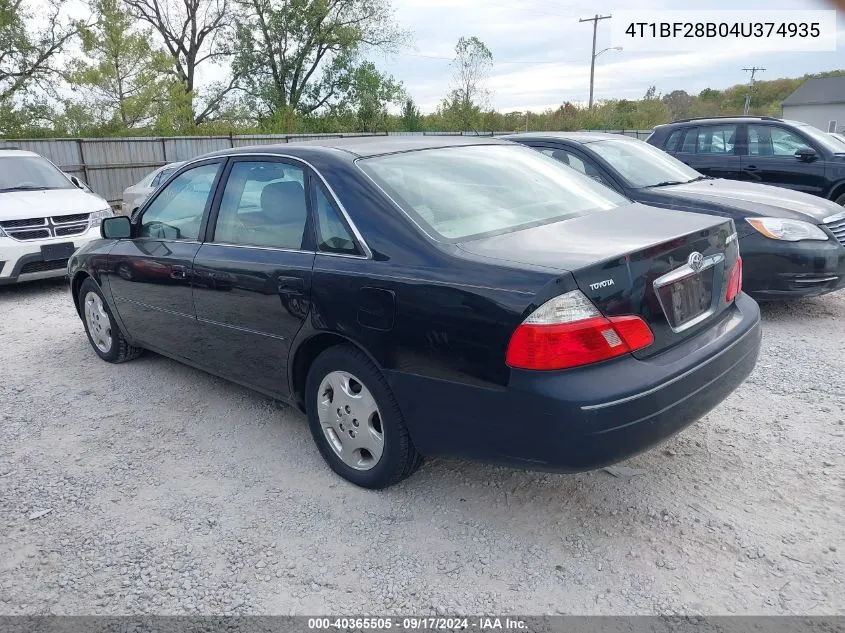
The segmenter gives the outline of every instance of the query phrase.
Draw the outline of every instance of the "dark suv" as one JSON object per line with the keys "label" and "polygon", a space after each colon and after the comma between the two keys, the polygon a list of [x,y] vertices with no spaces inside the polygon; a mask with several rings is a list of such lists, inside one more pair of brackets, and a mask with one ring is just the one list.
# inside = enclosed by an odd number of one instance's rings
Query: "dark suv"
{"label": "dark suv", "polygon": [[823,197],[845,205],[845,142],[810,125],[799,122],[769,117],[739,117],[686,119],[656,127],[647,142],[664,150],[705,175],[784,187]]}

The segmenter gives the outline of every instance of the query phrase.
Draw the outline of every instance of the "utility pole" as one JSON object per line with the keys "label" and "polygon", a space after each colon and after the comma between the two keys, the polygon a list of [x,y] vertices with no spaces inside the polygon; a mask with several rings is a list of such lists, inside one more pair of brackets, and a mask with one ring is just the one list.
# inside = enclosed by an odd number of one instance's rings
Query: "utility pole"
{"label": "utility pole", "polygon": [[755,75],[758,71],[762,72],[766,70],[765,68],[755,67],[750,68],[743,68],[744,71],[751,73],[749,88],[745,101],[743,114],[746,115],[748,114],[750,106],[751,95],[753,90],[754,85]]}
{"label": "utility pole", "polygon": [[612,17],[612,15],[608,15],[602,16],[596,13],[595,16],[591,18],[585,18],[579,19],[579,22],[587,22],[592,21],[594,25],[593,28],[592,52],[591,61],[590,82],[589,105],[590,110],[593,105],[594,81],[594,74],[596,54],[596,48],[597,26],[599,20],[608,19]]}

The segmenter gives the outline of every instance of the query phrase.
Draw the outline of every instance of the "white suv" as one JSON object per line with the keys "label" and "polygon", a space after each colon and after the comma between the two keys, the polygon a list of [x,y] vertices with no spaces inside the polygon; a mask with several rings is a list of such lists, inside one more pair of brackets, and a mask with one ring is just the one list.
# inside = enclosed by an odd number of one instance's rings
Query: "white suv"
{"label": "white suv", "polygon": [[74,251],[89,241],[100,238],[100,224],[104,218],[111,217],[113,213],[108,203],[102,198],[83,189],[83,183],[74,177],[69,177],[44,157],[32,152],[16,150],[0,150],[0,285],[65,275],[69,258]]}

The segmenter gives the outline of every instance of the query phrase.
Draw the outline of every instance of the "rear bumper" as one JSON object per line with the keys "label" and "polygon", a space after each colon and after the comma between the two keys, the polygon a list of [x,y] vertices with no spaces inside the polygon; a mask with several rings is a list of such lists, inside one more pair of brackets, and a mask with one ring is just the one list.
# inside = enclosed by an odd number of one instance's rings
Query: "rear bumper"
{"label": "rear bumper", "polygon": [[818,241],[783,242],[769,239],[757,234],[751,234],[740,238],[740,253],[743,259],[743,289],[757,300],[778,300],[822,295],[845,287],[845,248],[833,239],[824,242]]}
{"label": "rear bumper", "polygon": [[759,351],[761,336],[758,305],[746,295],[740,295],[732,308],[711,327],[674,348],[643,361],[629,356],[583,368],[557,372],[513,371],[509,387],[498,391],[397,374],[390,376],[415,444],[422,453],[445,453],[561,471],[588,470],[618,461],[647,449],[688,426],[726,398],[753,371]]}

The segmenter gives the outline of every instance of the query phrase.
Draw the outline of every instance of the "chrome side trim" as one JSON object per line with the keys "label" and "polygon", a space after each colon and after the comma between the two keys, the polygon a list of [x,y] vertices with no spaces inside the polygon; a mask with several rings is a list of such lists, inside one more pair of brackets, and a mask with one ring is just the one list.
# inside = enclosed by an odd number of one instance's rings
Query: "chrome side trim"
{"label": "chrome side trim", "polygon": [[629,402],[635,400],[648,396],[676,382],[701,369],[726,353],[743,341],[748,336],[754,332],[755,328],[761,322],[759,317],[755,323],[755,327],[750,328],[738,339],[702,363],[688,370],[672,379],[645,391],[612,401],[598,404],[581,406],[581,410],[585,411],[598,410]]}
{"label": "chrome side trim", "polygon": [[292,249],[280,247],[273,247],[259,246],[240,244],[235,244],[224,242],[210,241],[212,242],[204,242],[203,245],[223,246],[227,247],[248,249],[306,254],[359,259],[370,259],[366,256],[357,254],[344,254],[310,250],[300,249]]}
{"label": "chrome side trim", "polygon": [[178,316],[193,320],[197,320],[195,315],[165,308],[158,306],[154,306],[149,304],[124,297],[120,295],[113,295],[114,299],[133,304],[152,310],[176,316]]}
{"label": "chrome side trim", "polygon": [[194,163],[217,158],[263,157],[271,157],[287,159],[298,162],[308,167],[319,178],[343,216],[364,253],[363,259],[372,259],[373,255],[371,250],[335,192],[320,172],[308,161],[299,157],[281,153],[261,152],[228,152],[211,156],[198,157],[181,165],[178,172]]}
{"label": "chrome side trim", "polygon": [[286,338],[282,336],[256,330],[235,325],[204,318],[197,317],[197,321],[201,323],[212,325],[224,328],[232,329],[250,334],[254,334],[280,340],[286,340]]}
{"label": "chrome side trim", "polygon": [[837,276],[832,276],[828,277],[811,279],[794,279],[793,281],[794,283],[803,284],[824,283],[837,280],[840,278]]}
{"label": "chrome side trim", "polygon": [[236,244],[225,242],[209,241],[211,242],[204,242],[203,245],[216,246],[257,250],[272,251],[296,253],[311,254],[315,254],[315,251],[299,249],[294,249],[279,247],[269,247],[244,244]]}

